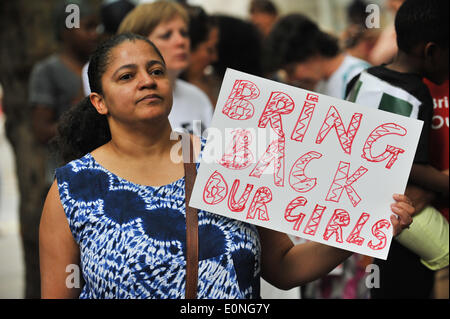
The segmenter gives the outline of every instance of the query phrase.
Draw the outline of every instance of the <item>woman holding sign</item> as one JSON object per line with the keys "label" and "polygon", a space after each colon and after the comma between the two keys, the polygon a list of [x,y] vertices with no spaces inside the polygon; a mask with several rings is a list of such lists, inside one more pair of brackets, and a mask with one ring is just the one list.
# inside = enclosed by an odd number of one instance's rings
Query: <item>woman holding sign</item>
{"label": "woman holding sign", "polygon": [[[182,162],[174,160],[172,150],[178,141],[170,140],[171,130],[168,117],[172,104],[172,89],[164,60],[156,47],[146,38],[131,34],[123,34],[112,38],[100,46],[91,58],[88,72],[92,94],[65,115],[60,126],[59,145],[66,161],[71,161],[56,171],[56,178],[47,196],[40,225],[40,245],[42,298],[184,298],[186,289],[186,251],[191,245],[186,242],[185,195],[185,170]],[[297,286],[323,275],[352,254],[350,252],[312,242],[294,247],[285,234],[261,228],[204,211],[198,211],[198,283],[194,287],[197,298],[259,298],[259,276],[279,287],[286,288]],[[414,209],[404,195],[395,195],[392,210],[399,218],[392,218],[395,235],[410,224]],[[198,142],[195,152],[200,151]]]}

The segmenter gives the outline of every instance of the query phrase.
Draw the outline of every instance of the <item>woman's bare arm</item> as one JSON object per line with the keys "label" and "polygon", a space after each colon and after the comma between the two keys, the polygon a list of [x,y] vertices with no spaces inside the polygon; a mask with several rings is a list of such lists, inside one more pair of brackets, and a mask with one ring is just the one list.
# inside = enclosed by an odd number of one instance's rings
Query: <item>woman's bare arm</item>
{"label": "woman's bare arm", "polygon": [[[55,181],[50,189],[45,202],[41,219],[39,233],[39,243],[41,282],[41,298],[78,298],[80,292],[80,288],[74,288],[66,284],[68,277],[74,274],[66,271],[68,265],[74,265],[79,268],[80,259],[79,248],[72,236],[59,196],[58,188]],[[77,272],[81,276],[81,270]],[[81,277],[79,280],[81,284]]]}
{"label": "woman's bare arm", "polygon": [[288,289],[299,286],[316,279],[328,273],[353,253],[350,252],[314,242],[309,242],[295,246],[286,234],[263,228],[258,228],[261,240],[262,254],[262,275],[265,280],[275,286],[281,289]]}

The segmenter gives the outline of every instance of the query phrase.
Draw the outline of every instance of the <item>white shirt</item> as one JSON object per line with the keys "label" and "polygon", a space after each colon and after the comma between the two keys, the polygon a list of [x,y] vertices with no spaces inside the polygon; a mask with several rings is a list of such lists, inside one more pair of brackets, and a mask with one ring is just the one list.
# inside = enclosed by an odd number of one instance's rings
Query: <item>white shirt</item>
{"label": "white shirt", "polygon": [[[201,134],[204,130],[210,126],[213,114],[213,107],[207,95],[197,87],[183,80],[177,79],[174,86],[173,95],[173,104],[172,109],[168,117],[173,130],[179,131],[181,129],[186,129],[190,132]],[[200,121],[200,123],[195,124],[194,121]],[[201,131],[199,131],[200,127],[201,123]]]}
{"label": "white shirt", "polygon": [[338,98],[345,99],[345,92],[347,84],[351,81],[353,77],[357,75],[370,66],[368,62],[349,55],[346,55],[343,61],[337,70],[332,74],[328,80],[322,81],[318,84],[315,91],[319,93]]}

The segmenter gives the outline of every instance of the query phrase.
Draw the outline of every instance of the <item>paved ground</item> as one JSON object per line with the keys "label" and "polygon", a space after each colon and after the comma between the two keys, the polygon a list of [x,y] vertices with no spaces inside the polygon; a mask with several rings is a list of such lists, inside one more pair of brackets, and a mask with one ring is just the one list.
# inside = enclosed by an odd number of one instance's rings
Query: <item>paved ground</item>
{"label": "paved ground", "polygon": [[4,136],[3,125],[3,118],[0,117],[0,299],[11,298],[18,299],[23,298],[23,291],[24,287],[23,274],[24,268],[22,258],[22,248],[18,230],[18,194],[14,163],[11,147]]}

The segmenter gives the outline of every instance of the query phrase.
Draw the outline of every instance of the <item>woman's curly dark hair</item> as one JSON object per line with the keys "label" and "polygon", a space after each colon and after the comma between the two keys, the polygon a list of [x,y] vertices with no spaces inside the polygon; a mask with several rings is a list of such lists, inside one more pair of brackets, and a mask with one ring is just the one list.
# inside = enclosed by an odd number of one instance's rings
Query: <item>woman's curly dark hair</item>
{"label": "woman's curly dark hair", "polygon": [[63,113],[58,123],[58,133],[53,142],[53,147],[64,163],[66,163],[81,157],[99,147],[107,143],[111,138],[108,122],[105,115],[99,114],[91,103],[89,97],[87,97],[74,107]]}
{"label": "woman's curly dark hair", "polygon": [[[51,142],[53,150],[64,163],[77,159],[105,144],[111,139],[111,135],[108,122],[106,116],[98,113],[92,104],[88,96],[75,106],[64,112],[58,122],[57,135]],[[89,62],[88,73],[90,87],[91,91],[103,95],[101,79],[110,61],[110,56],[111,50],[120,44],[125,41],[130,41],[143,40],[152,46],[163,62],[165,62],[160,52],[154,44],[146,38],[132,33],[124,33],[112,37],[101,44],[98,47],[91,57]]]}

